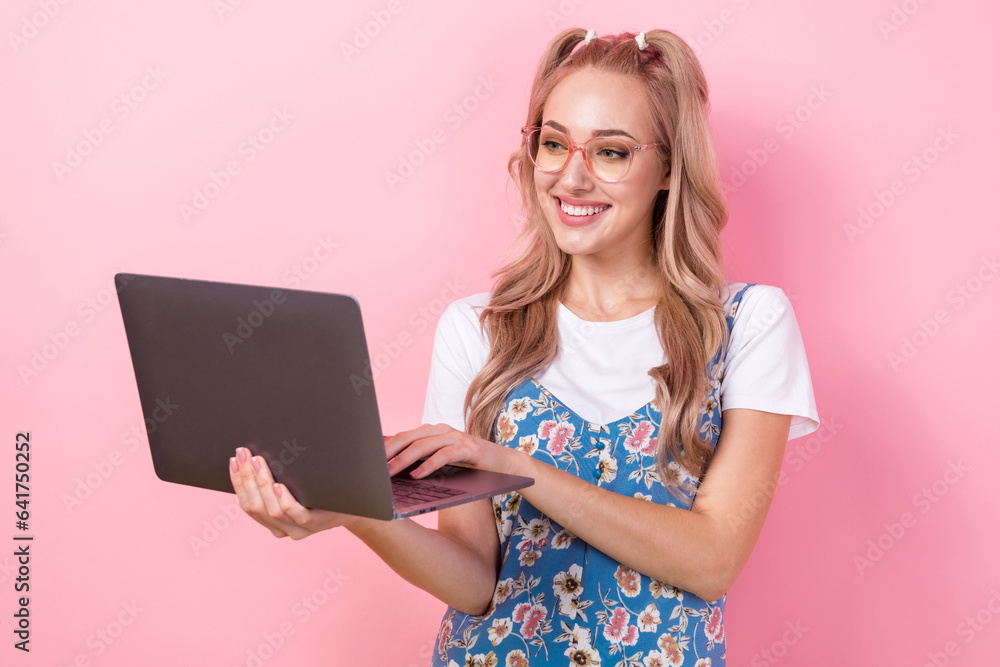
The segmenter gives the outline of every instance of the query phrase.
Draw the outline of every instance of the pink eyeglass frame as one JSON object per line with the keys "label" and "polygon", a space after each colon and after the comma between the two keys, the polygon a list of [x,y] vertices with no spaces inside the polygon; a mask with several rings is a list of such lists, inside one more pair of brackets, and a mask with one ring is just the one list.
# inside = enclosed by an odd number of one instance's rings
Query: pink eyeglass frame
{"label": "pink eyeglass frame", "polygon": [[[597,139],[606,137],[595,137],[581,144],[569,143],[569,137],[564,133],[554,130],[566,137],[569,151],[565,161],[559,169],[553,170],[542,169],[531,156],[529,140],[533,133],[540,132],[542,126],[523,126],[521,130],[528,158],[539,171],[549,174],[559,173],[564,170],[572,158],[573,152],[577,150],[581,150],[585,165],[592,176],[605,183],[616,183],[625,179],[630,172],[635,156],[630,152],[629,164],[624,174],[618,179],[614,181],[609,181],[598,176],[591,165],[586,147],[589,143]],[[626,142],[632,152],[640,151],[663,145],[659,143],[653,143],[632,145]]]}

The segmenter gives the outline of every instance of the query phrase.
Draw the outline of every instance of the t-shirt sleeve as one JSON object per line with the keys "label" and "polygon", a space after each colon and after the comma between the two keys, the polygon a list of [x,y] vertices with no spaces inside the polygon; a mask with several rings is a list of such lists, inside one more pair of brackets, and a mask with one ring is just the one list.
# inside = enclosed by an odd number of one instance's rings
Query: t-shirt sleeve
{"label": "t-shirt sleeve", "polygon": [[746,291],[735,316],[720,391],[721,409],[742,408],[792,415],[789,440],[806,435],[820,427],[804,344],[791,303],[781,288],[764,285],[755,285]]}
{"label": "t-shirt sleeve", "polygon": [[488,342],[479,331],[479,309],[474,307],[489,295],[475,295],[451,302],[439,318],[435,332],[423,417],[423,424],[445,423],[460,431],[465,431],[464,399],[469,386],[484,364],[489,351]]}

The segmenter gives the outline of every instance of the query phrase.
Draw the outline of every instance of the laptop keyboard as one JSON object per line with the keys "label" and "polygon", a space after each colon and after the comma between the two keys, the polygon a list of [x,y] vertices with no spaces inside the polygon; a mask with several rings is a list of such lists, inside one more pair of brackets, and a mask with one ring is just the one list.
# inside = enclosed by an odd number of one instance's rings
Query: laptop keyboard
{"label": "laptop keyboard", "polygon": [[431,501],[446,499],[464,493],[460,490],[436,485],[426,481],[395,477],[391,479],[394,504],[398,506],[413,505]]}

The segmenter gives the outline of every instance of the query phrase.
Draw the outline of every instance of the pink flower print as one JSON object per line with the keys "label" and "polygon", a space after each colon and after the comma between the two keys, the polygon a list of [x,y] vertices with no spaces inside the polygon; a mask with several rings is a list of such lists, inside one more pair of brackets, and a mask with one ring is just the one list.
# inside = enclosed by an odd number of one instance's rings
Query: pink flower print
{"label": "pink flower print", "polygon": [[658,644],[663,654],[666,661],[666,665],[670,667],[680,667],[684,661],[683,650],[671,634],[665,634],[660,637]]}
{"label": "pink flower print", "polygon": [[533,638],[543,622],[547,614],[547,610],[542,605],[536,604],[522,603],[516,606],[511,618],[516,622],[522,622],[521,634],[525,639],[529,639]]}
{"label": "pink flower print", "polygon": [[646,456],[651,456],[655,455],[656,451],[658,437],[651,437],[648,441],[645,447],[640,450],[640,453]]}
{"label": "pink flower print", "polygon": [[643,611],[639,613],[637,622],[640,630],[646,632],[650,632],[655,631],[657,626],[661,621],[660,615],[656,605],[650,602]]}
{"label": "pink flower print", "polygon": [[507,578],[506,579],[499,581],[494,592],[494,599],[496,603],[502,603],[513,593],[513,578]]}
{"label": "pink flower print", "polygon": [[452,631],[453,624],[450,618],[443,623],[439,637],[438,650],[439,654],[444,654]]}
{"label": "pink flower print", "polygon": [[553,549],[564,549],[568,548],[571,542],[576,539],[575,535],[564,529],[563,529],[552,538],[552,545]]}
{"label": "pink flower print", "polygon": [[532,609],[526,616],[525,622],[522,626],[522,635],[528,639],[532,638],[543,622],[547,614],[547,610],[540,605],[534,605]]}
{"label": "pink flower print", "polygon": [[622,639],[622,644],[628,646],[632,646],[636,644],[639,636],[638,633],[638,629],[636,625],[631,625],[627,627],[624,637]]}
{"label": "pink flower print", "polygon": [[501,441],[505,443],[511,441],[516,434],[517,430],[512,417],[506,412],[502,412],[498,418],[497,423],[497,431]]}
{"label": "pink flower print", "polygon": [[524,539],[528,540],[533,544],[540,547],[544,547],[548,542],[548,535],[550,531],[550,522],[546,519],[536,519],[530,521],[524,531]]}
{"label": "pink flower print", "polygon": [[516,449],[530,455],[534,454],[538,448],[538,437],[534,434],[529,434],[531,435],[520,437],[518,445]]}
{"label": "pink flower print", "polygon": [[615,577],[619,587],[623,594],[627,597],[636,597],[640,591],[641,585],[641,577],[633,570],[622,565],[619,565],[615,573]]}
{"label": "pink flower print", "polygon": [[497,646],[501,641],[511,633],[512,629],[512,624],[510,618],[503,618],[501,619],[496,619],[488,631],[489,639],[493,646]]}
{"label": "pink flower print", "polygon": [[683,601],[683,593],[680,589],[657,580],[652,580],[649,586],[649,589],[654,598],[662,597],[675,598],[679,601]]}
{"label": "pink flower print", "polygon": [[513,400],[508,406],[507,412],[512,416],[515,421],[521,421],[530,411],[530,399],[526,397],[524,397]]}
{"label": "pink flower print", "polygon": [[539,437],[543,439],[548,438],[549,442],[546,447],[553,455],[558,456],[564,452],[566,445],[575,433],[575,426],[567,421],[556,422],[551,420],[546,420],[540,425],[538,433]]}
{"label": "pink flower print", "polygon": [[722,610],[718,607],[714,607],[705,625],[705,633],[707,638],[712,641],[717,643],[722,641],[724,637],[724,630]]}
{"label": "pink flower print", "polygon": [[636,425],[626,438],[624,442],[625,448],[631,453],[637,453],[642,451],[648,447],[649,441],[654,429],[653,424],[647,420],[643,420],[637,425]]}
{"label": "pink flower print", "polygon": [[466,658],[466,665],[473,667],[497,667],[498,663],[498,660],[492,651],[487,654],[477,654]]}
{"label": "pink flower print", "polygon": [[505,667],[530,667],[527,656],[522,650],[518,649],[509,653],[506,659]]}
{"label": "pink flower print", "polygon": [[519,546],[522,552],[518,559],[519,563],[524,566],[533,566],[534,564],[541,555],[540,551],[532,549],[531,543],[523,540]]}
{"label": "pink flower print", "polygon": [[626,610],[621,607],[617,607],[612,614],[605,626],[603,632],[604,636],[608,641],[615,642],[619,642],[626,637],[628,629],[628,623],[630,619],[630,615]]}
{"label": "pink flower print", "polygon": [[664,655],[659,651],[650,651],[647,656],[643,660],[643,667],[666,667]]}

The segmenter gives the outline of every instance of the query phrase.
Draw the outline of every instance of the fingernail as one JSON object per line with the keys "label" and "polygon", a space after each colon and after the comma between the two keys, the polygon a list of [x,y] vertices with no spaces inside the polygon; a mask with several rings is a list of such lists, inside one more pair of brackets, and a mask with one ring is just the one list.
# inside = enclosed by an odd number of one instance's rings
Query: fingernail
{"label": "fingernail", "polygon": [[419,467],[411,471],[411,477],[418,477],[422,472],[422,468]]}
{"label": "fingernail", "polygon": [[237,449],[237,454],[241,463],[247,463],[247,458],[248,449],[241,447]]}
{"label": "fingernail", "polygon": [[238,464],[235,457],[230,457],[229,461],[230,465],[230,469],[232,473],[238,473],[239,469]]}
{"label": "fingernail", "polygon": [[278,483],[274,483],[273,485],[276,496],[281,497],[282,495],[281,487]]}
{"label": "fingernail", "polygon": [[260,472],[261,470],[261,459],[258,455],[250,459],[255,471]]}

